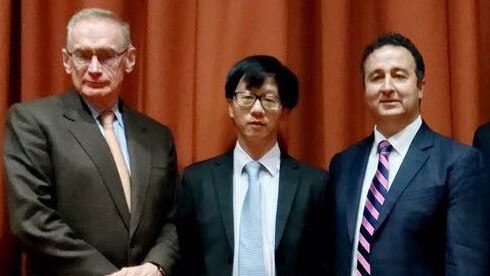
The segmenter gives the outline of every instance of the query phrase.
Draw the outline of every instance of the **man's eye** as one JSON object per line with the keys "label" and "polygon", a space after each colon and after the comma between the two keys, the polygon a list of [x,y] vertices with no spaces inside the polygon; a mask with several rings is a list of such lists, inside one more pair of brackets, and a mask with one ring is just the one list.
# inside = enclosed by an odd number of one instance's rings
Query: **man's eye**
{"label": "man's eye", "polygon": [[88,60],[92,58],[92,52],[90,51],[78,51],[74,53],[74,57],[75,55],[76,57],[81,59]]}
{"label": "man's eye", "polygon": [[97,55],[98,59],[103,60],[107,60],[115,57],[116,56],[115,52],[109,51],[101,51],[97,53]]}
{"label": "man's eye", "polygon": [[247,100],[248,101],[249,100],[253,100],[254,98],[254,96],[250,95],[243,95],[241,96],[242,100]]}

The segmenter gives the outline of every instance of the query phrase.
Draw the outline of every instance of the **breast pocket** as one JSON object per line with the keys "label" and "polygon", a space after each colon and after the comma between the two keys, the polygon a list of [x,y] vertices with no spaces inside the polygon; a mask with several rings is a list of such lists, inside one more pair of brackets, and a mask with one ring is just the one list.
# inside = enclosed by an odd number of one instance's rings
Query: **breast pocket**
{"label": "breast pocket", "polygon": [[434,186],[432,187],[411,189],[407,189],[399,198],[391,215],[392,220],[399,226],[404,225],[404,229],[412,233],[417,233],[435,227],[435,225],[439,225],[444,218],[447,204],[445,186]]}
{"label": "breast pocket", "polygon": [[436,200],[445,196],[446,191],[444,186],[434,186],[430,187],[418,188],[413,188],[409,187],[402,195],[399,200],[408,201],[412,201],[428,199],[434,199]]}
{"label": "breast pocket", "polygon": [[153,176],[162,176],[166,175],[168,171],[168,167],[162,166],[152,166],[151,168],[150,175]]}

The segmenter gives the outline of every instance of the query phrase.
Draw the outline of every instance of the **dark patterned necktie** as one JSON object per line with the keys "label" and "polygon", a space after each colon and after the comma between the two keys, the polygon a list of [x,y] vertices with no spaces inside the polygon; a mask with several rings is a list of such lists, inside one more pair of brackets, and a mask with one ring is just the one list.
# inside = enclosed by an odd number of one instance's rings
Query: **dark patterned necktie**
{"label": "dark patterned necktie", "polygon": [[368,192],[362,219],[360,227],[358,248],[357,249],[357,262],[356,275],[371,275],[370,251],[372,244],[372,238],[375,230],[374,227],[376,224],[387,194],[389,185],[388,181],[389,173],[389,164],[388,159],[393,147],[391,145],[387,140],[383,140],[378,145],[378,164],[376,173],[373,179]]}

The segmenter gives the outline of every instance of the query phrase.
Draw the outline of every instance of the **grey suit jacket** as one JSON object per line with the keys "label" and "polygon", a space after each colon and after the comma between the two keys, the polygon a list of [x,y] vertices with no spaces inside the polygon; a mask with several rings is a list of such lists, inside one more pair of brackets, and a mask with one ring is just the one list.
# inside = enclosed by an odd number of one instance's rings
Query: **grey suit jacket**
{"label": "grey suit jacket", "polygon": [[[424,122],[413,140],[389,191],[376,224],[371,248],[370,259],[372,275],[387,276],[402,275],[490,275],[489,265],[490,255],[490,209],[488,204],[490,197],[490,188],[481,154],[476,150],[433,132]],[[353,244],[361,189],[366,169],[368,157],[373,141],[372,136],[336,155],[330,165],[330,181],[333,198],[332,216],[334,227],[332,239],[335,243],[335,275],[350,275]]]}
{"label": "grey suit jacket", "polygon": [[[232,274],[234,243],[233,214],[233,151],[221,156],[194,164],[185,170],[183,174],[181,200],[179,205],[177,226],[185,276],[198,275],[209,275],[216,276]],[[324,275],[326,263],[326,224],[325,196],[327,176],[326,172],[305,165],[286,155],[282,155],[281,160],[275,238],[275,262],[277,275]]]}
{"label": "grey suit jacket", "polygon": [[154,262],[161,265],[170,272],[178,254],[178,247],[175,227],[172,216],[175,209],[176,156],[172,137],[169,129],[145,116],[122,105],[131,169],[132,209],[130,214],[126,204],[117,170],[108,146],[85,104],[76,92],[72,91],[64,94],[50,97],[35,102],[13,105],[9,112],[5,140],[4,157],[8,180],[8,203],[11,227],[15,236],[19,238],[30,258],[32,275],[102,275],[111,273],[124,266],[138,265],[144,262]]}

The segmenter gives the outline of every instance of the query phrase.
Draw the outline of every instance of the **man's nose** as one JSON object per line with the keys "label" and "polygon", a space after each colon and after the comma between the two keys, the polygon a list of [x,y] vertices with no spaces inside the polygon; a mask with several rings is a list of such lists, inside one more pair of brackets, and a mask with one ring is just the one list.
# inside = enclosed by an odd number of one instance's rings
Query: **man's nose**
{"label": "man's nose", "polygon": [[388,76],[386,77],[385,77],[382,83],[381,88],[382,91],[387,91],[387,92],[395,90],[394,89],[393,79],[389,76]]}
{"label": "man's nose", "polygon": [[257,98],[254,103],[251,107],[251,112],[255,114],[261,114],[265,113],[265,111],[259,98]]}
{"label": "man's nose", "polygon": [[97,55],[93,54],[95,55],[92,55],[88,68],[89,73],[99,73],[101,68],[101,65],[97,57]]}

